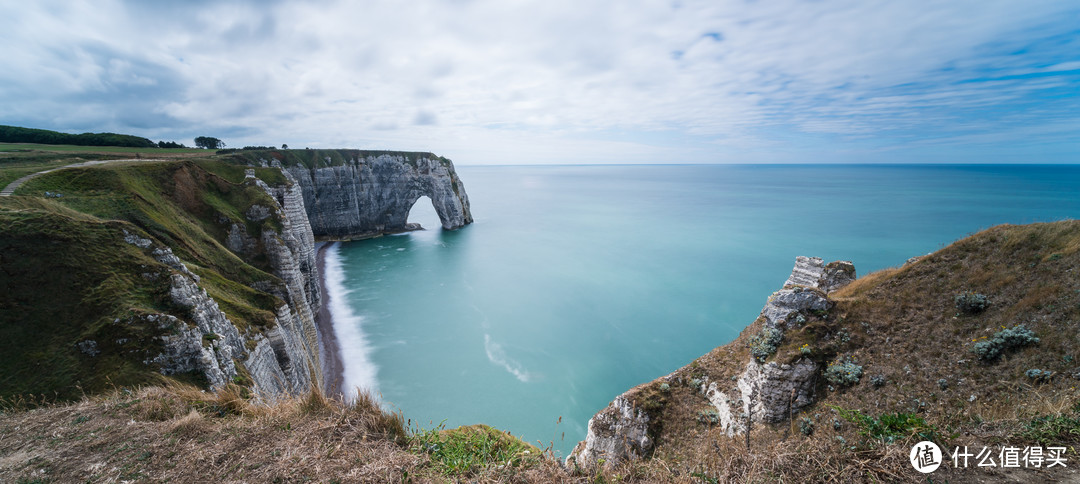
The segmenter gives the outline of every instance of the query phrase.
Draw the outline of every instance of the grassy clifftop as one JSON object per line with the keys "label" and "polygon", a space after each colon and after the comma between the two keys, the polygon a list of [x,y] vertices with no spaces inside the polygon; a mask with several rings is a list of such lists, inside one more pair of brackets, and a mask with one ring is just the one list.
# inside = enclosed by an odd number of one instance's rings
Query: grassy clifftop
{"label": "grassy clifftop", "polygon": [[[154,366],[143,362],[159,351],[153,342],[162,330],[124,322],[139,314],[173,313],[183,317],[183,312],[170,306],[167,296],[169,267],[151,258],[145,250],[124,241],[128,233],[171,247],[240,330],[258,331],[274,322],[274,310],[283,303],[277,297],[251,288],[252,283],[282,284],[270,271],[266,257],[258,246],[242,259],[222,245],[232,224],[240,224],[257,239],[263,227],[281,229],[275,214],[261,221],[252,221],[242,215],[253,205],[273,206],[268,194],[244,182],[244,167],[208,160],[161,163],[124,163],[64,170],[40,176],[19,188],[15,196],[0,199],[0,288],[0,398],[32,393],[66,400],[114,387],[161,381]],[[256,174],[272,185],[286,182],[277,169],[257,169]]]}
{"label": "grassy clifftop", "polygon": [[426,152],[411,152],[376,150],[336,149],[286,149],[280,150],[273,149],[269,150],[222,150],[218,152],[242,163],[256,165],[265,160],[276,160],[284,166],[303,166],[309,168],[314,168],[344,165],[345,161],[387,155],[404,157],[405,161],[415,167],[418,159],[427,158],[438,160],[444,164],[451,163],[449,159]]}

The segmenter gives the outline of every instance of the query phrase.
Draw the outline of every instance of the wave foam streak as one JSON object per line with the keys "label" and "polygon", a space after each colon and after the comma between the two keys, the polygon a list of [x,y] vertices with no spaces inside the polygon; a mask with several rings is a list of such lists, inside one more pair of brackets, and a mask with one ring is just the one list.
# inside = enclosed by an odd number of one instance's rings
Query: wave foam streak
{"label": "wave foam streak", "polygon": [[489,334],[484,334],[484,342],[485,350],[488,358],[491,362],[501,366],[522,382],[528,382],[532,376],[518,362],[508,357],[500,344],[492,341]]}
{"label": "wave foam streak", "polygon": [[339,243],[335,243],[327,249],[324,270],[325,283],[328,300],[328,306],[333,324],[333,329],[338,342],[343,368],[343,392],[350,401],[355,398],[357,390],[370,390],[374,395],[378,392],[377,368],[371,359],[371,349],[362,330],[363,317],[355,314],[348,303],[347,297],[349,293],[344,284],[345,276],[342,266]]}

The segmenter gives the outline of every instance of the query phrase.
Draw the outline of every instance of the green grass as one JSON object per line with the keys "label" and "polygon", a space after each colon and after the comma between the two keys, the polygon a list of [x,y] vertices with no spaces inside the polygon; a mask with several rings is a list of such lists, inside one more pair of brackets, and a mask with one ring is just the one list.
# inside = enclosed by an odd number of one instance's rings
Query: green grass
{"label": "green grass", "polygon": [[[51,200],[14,197],[0,200],[0,224],[6,228],[0,235],[0,308],[0,396],[7,398],[15,395],[36,394],[65,399],[81,396],[80,388],[89,392],[103,391],[113,385],[131,385],[156,379],[140,362],[145,352],[154,350],[153,337],[161,332],[157,328],[119,323],[137,314],[162,311],[161,296],[167,289],[165,278],[150,280],[139,275],[159,265],[139,249],[123,241],[123,230],[139,232],[137,228],[125,222],[104,220],[72,211]],[[76,349],[75,344],[87,339],[95,340],[101,354],[93,358]]]}
{"label": "green grass", "polygon": [[1069,413],[1060,413],[1036,417],[1030,420],[1018,434],[1020,437],[1037,442],[1043,445],[1074,445],[1080,441],[1080,404],[1075,404]]}
{"label": "green grass", "polygon": [[[200,283],[241,331],[261,331],[273,325],[276,309],[284,303],[276,296],[250,288],[254,282],[283,283],[273,275],[260,241],[252,253],[239,256],[222,245],[231,224],[240,223],[256,241],[264,230],[281,231],[281,221],[275,216],[254,223],[242,215],[255,203],[270,207],[275,203],[263,190],[245,181],[244,168],[212,159],[169,162],[122,163],[69,169],[45,174],[30,181],[9,198],[0,199],[0,266],[0,388],[0,397],[28,394],[52,394],[64,400],[107,389],[111,385],[133,385],[158,380],[155,369],[140,362],[159,353],[154,337],[167,330],[120,323],[140,314],[168,312],[186,320],[186,313],[168,303],[168,269],[148,256],[148,251],[123,242],[123,229],[166,245],[202,279]],[[86,339],[96,340],[101,354],[93,358],[76,349],[75,344]],[[277,169],[257,168],[256,175],[271,183],[287,182]],[[64,194],[63,198],[40,198],[45,190]]]}
{"label": "green grass", "polygon": [[25,150],[61,152],[104,153],[137,153],[150,155],[159,154],[176,154],[180,153],[195,154],[212,154],[212,150],[207,150],[195,148],[166,148],[132,147],[87,146],[69,145],[58,145],[23,143],[0,143],[0,152],[4,152]]}
{"label": "green grass", "polygon": [[921,417],[911,413],[898,412],[894,413],[884,413],[876,417],[866,415],[856,410],[851,410],[833,406],[829,406],[835,409],[841,417],[855,424],[859,430],[859,434],[888,443],[910,437],[917,437],[921,440],[939,440],[940,437],[936,428],[928,423]]}
{"label": "green grass", "polygon": [[517,438],[485,425],[462,426],[455,429],[444,430],[441,425],[434,429],[416,431],[410,441],[410,447],[414,452],[427,454],[440,473],[447,476],[464,476],[473,475],[486,470],[509,470],[527,468],[538,464],[541,458],[541,450]]}
{"label": "green grass", "polygon": [[[264,191],[250,184],[236,183],[210,170],[231,168],[223,163],[184,161],[80,168],[51,173],[35,178],[19,189],[15,194],[40,193],[48,190],[65,194],[57,201],[73,209],[103,218],[127,220],[142,228],[156,239],[167,245],[198,274],[210,278],[203,287],[216,295],[232,294],[224,310],[240,326],[265,326],[259,311],[256,320],[248,320],[252,313],[235,310],[242,305],[262,308],[267,300],[256,291],[235,291],[235,284],[246,286],[258,281],[278,282],[264,256],[254,254],[245,261],[222,245],[229,227],[235,222],[244,225],[251,236],[258,238],[263,228],[281,230],[280,221],[273,217],[260,222],[247,221],[241,214],[257,202],[269,207],[274,203]],[[236,180],[231,171],[225,175]]]}
{"label": "green grass", "polygon": [[126,158],[128,156],[111,154],[69,153],[25,152],[8,152],[0,151],[0,189],[19,178],[28,174],[91,160]]}

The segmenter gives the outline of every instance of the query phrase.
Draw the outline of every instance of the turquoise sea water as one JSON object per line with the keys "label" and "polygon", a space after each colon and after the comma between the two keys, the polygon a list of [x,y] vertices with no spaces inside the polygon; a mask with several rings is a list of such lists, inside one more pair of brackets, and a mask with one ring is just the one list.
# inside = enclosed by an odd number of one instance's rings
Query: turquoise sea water
{"label": "turquoise sea water", "polygon": [[442,231],[429,201],[422,197],[409,216],[431,230],[337,245],[328,258],[328,289],[346,368],[346,385],[376,388],[386,403],[423,427],[485,423],[546,446],[551,440],[562,455],[584,437],[587,420],[622,391],[673,371],[733,337],[756,317],[769,294],[782,285],[798,255],[853,260],[859,274],[901,264],[910,257],[934,251],[966,235],[997,224],[1049,221],[1080,217],[1080,168],[1071,166],[652,166],[458,167],[471,200],[475,224],[454,232]]}

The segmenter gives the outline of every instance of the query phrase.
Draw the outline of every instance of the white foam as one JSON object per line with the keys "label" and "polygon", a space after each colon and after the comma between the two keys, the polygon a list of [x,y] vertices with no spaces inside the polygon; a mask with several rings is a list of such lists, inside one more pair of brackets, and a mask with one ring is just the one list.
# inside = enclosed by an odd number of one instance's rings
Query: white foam
{"label": "white foam", "polygon": [[488,360],[502,367],[512,374],[519,380],[523,382],[528,382],[532,376],[518,362],[508,357],[500,344],[491,341],[490,335],[484,334],[485,343],[484,345]]}
{"label": "white foam", "polygon": [[345,278],[340,255],[340,244],[335,243],[327,249],[325,256],[324,276],[328,301],[328,307],[333,323],[333,328],[338,344],[343,367],[343,392],[350,401],[355,398],[357,389],[369,390],[373,395],[377,395],[378,388],[377,377],[377,368],[371,360],[370,354],[371,349],[362,330],[363,317],[355,314],[346,299],[350,291],[344,285]]}

